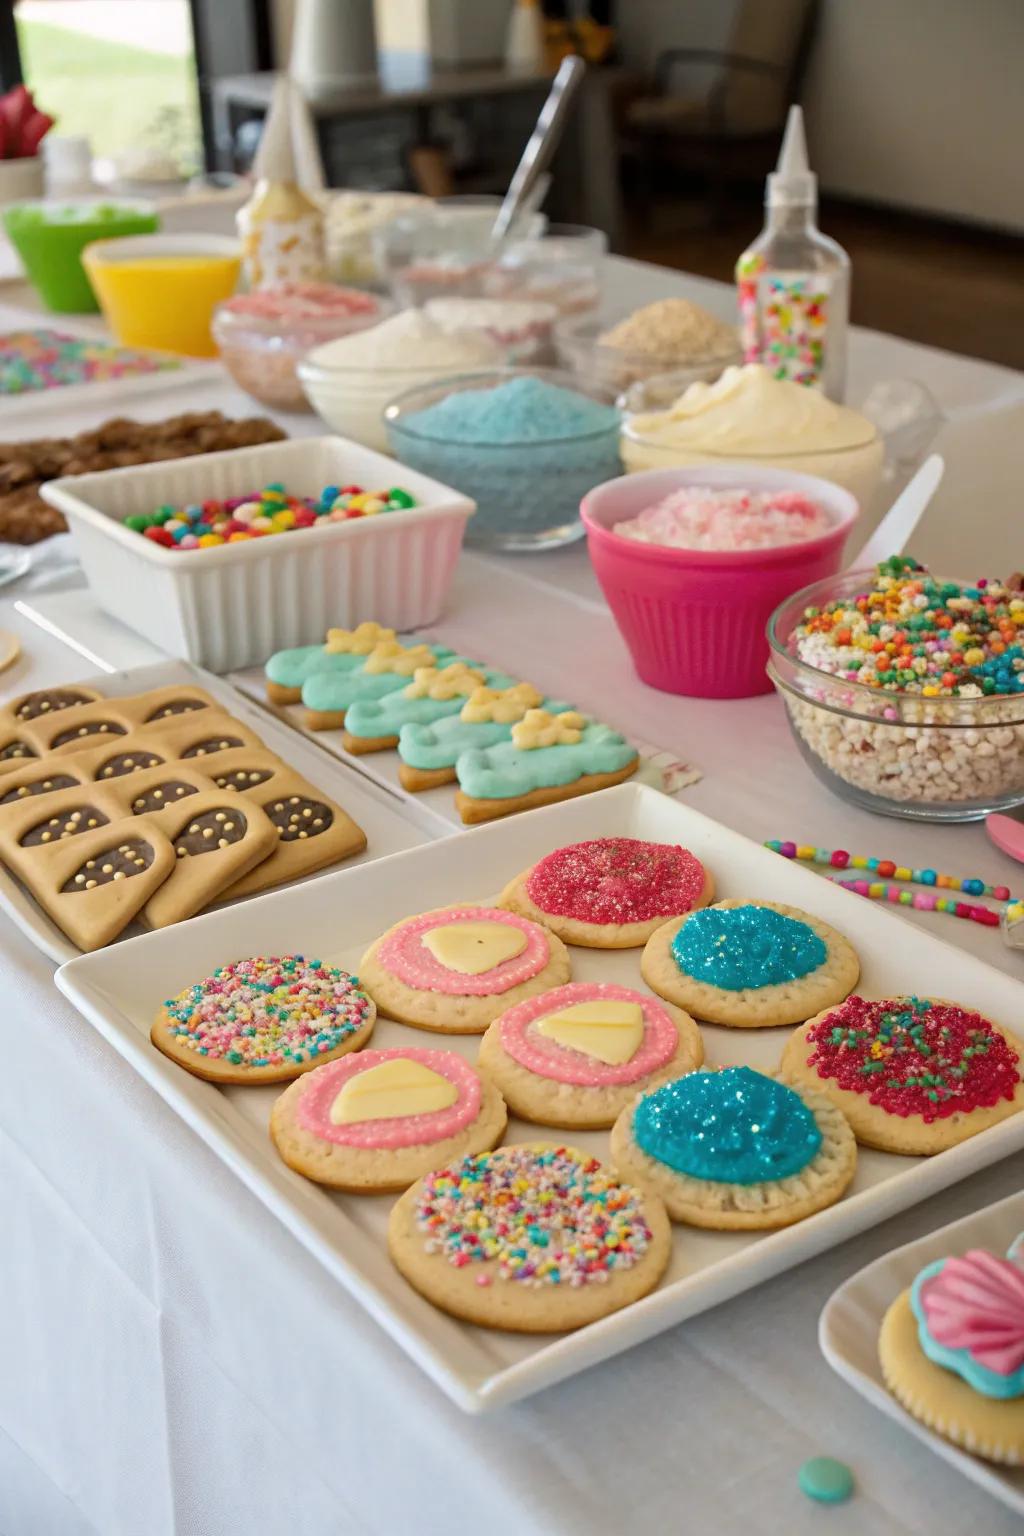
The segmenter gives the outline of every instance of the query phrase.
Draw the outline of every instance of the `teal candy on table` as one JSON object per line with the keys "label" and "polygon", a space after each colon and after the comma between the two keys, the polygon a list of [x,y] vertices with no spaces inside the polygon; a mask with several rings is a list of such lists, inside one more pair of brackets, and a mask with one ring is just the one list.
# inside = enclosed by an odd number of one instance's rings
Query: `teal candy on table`
{"label": "teal candy on table", "polygon": [[477,512],[467,533],[467,542],[478,546],[526,551],[564,544],[582,536],[579,502],[596,485],[622,472],[618,444],[620,417],[608,394],[558,371],[502,369],[440,381],[413,389],[390,404],[385,413],[391,449],[403,463],[450,484],[477,500]]}

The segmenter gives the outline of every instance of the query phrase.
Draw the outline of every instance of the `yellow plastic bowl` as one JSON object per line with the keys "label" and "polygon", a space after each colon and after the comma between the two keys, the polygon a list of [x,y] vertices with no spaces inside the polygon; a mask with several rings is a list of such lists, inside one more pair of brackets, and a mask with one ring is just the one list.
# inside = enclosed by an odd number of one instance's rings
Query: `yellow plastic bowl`
{"label": "yellow plastic bowl", "polygon": [[104,315],[117,341],[125,345],[154,348],[190,356],[211,357],[218,353],[210,329],[214,308],[235,291],[241,264],[240,243],[227,237],[198,234],[164,235],[158,234],[100,241],[87,246],[81,258]]}

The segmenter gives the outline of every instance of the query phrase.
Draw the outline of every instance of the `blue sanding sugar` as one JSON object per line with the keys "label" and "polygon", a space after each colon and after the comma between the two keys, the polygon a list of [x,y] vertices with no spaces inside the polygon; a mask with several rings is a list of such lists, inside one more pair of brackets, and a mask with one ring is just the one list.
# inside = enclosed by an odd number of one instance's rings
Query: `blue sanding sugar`
{"label": "blue sanding sugar", "polygon": [[520,376],[492,388],[455,391],[438,402],[405,418],[402,425],[427,437],[465,444],[507,444],[525,441],[541,442],[609,431],[617,427],[620,413],[612,406],[603,404],[576,392],[531,376]]}

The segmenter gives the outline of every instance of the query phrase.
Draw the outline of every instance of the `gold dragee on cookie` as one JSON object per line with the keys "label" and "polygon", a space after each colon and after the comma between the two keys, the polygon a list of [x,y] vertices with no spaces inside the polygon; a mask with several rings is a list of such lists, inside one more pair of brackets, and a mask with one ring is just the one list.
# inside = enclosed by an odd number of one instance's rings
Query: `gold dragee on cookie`
{"label": "gold dragee on cookie", "polygon": [[522,750],[528,750],[559,745],[574,745],[580,742],[586,721],[584,717],[573,710],[554,716],[544,709],[529,709],[523,719],[512,726],[512,739],[515,747]]}
{"label": "gold dragee on cookie", "polygon": [[475,688],[460,711],[460,719],[467,723],[489,723],[510,724],[520,720],[531,710],[538,708],[542,703],[543,695],[527,681],[503,689],[493,689],[486,686]]}

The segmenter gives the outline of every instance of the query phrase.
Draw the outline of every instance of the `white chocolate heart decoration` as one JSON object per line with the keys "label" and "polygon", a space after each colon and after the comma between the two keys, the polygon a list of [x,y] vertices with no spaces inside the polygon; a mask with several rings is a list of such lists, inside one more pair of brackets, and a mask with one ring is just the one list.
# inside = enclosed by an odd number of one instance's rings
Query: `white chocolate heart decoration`
{"label": "white chocolate heart decoration", "polygon": [[432,1112],[450,1107],[458,1099],[458,1089],[449,1079],[415,1060],[392,1058],[356,1074],[347,1080],[332,1103],[329,1116],[331,1123],[337,1125],[376,1119],[388,1119]]}
{"label": "white chocolate heart decoration", "polygon": [[613,999],[593,1001],[577,1004],[541,1019],[535,1026],[537,1032],[559,1044],[595,1058],[608,1065],[620,1065],[630,1060],[642,1043],[644,1032],[643,1012],[640,1004]]}
{"label": "white chocolate heart decoration", "polygon": [[472,976],[481,974],[522,953],[527,948],[527,936],[519,927],[507,923],[483,921],[454,922],[425,931],[421,941],[440,964],[461,974]]}

